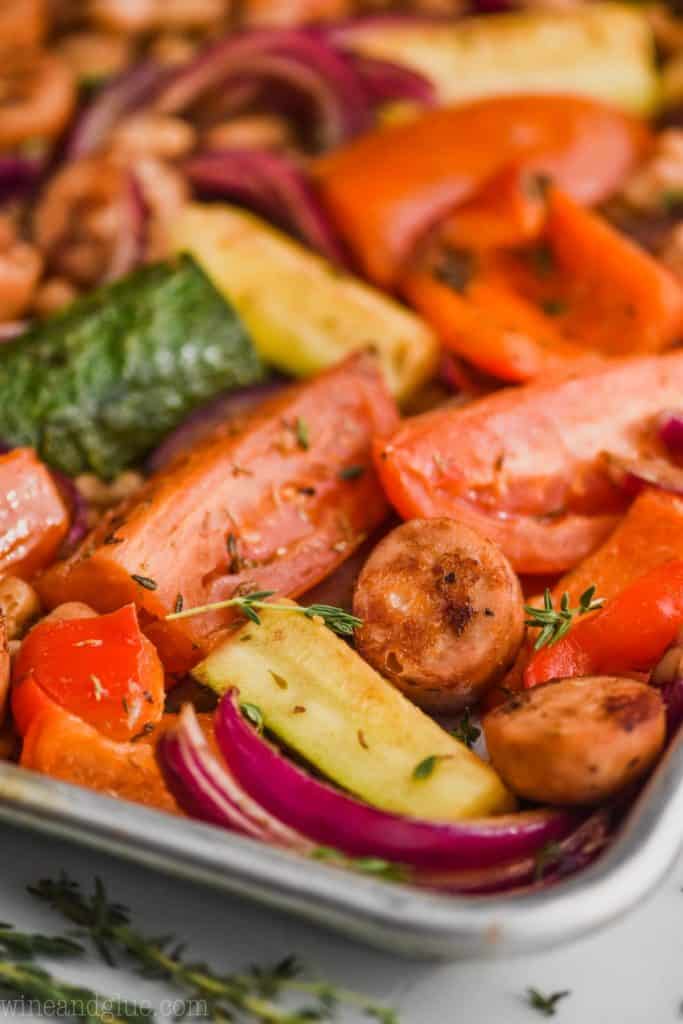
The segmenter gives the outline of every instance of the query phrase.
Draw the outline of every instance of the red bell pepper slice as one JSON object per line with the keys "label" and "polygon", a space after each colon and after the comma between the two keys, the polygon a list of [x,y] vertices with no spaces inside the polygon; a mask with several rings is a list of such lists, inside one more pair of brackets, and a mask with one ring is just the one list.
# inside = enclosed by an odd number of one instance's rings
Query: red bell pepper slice
{"label": "red bell pepper slice", "polygon": [[164,705],[164,672],[154,647],[141,631],[134,606],[129,605],[109,614],[95,617],[42,622],[33,628],[24,641],[15,661],[12,706],[15,720],[20,733],[25,733],[36,713],[37,694],[33,686],[25,685],[28,678],[49,699],[85,721],[110,739],[124,741],[147,731],[160,720]]}
{"label": "red bell pepper slice", "polygon": [[529,688],[553,679],[628,672],[646,672],[652,669],[676,637],[683,624],[683,560],[674,560],[658,566],[635,581],[598,611],[576,622],[561,640],[534,653],[524,673],[524,687]]}

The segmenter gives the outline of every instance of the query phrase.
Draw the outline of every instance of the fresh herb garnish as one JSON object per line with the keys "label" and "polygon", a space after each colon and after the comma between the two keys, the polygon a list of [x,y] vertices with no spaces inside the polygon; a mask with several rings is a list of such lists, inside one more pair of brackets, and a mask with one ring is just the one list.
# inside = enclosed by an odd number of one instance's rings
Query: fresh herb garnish
{"label": "fresh herb garnish", "polygon": [[558,842],[550,840],[541,846],[535,855],[534,860],[534,870],[533,875],[534,881],[541,881],[549,868],[559,863],[562,857],[562,848]]}
{"label": "fresh herb garnish", "polygon": [[240,709],[244,717],[256,728],[259,733],[263,733],[264,723],[263,713],[257,705],[246,702],[240,704]]}
{"label": "fresh herb garnish", "polygon": [[295,431],[297,442],[300,448],[307,451],[310,447],[310,434],[307,422],[302,417],[297,417],[295,424]]}
{"label": "fresh herb garnish", "polygon": [[416,765],[412,773],[412,778],[417,781],[426,779],[430,777],[438,764],[441,761],[450,759],[451,755],[429,755]]}
{"label": "fresh herb garnish", "polygon": [[228,570],[230,574],[236,574],[240,572],[242,565],[238,550],[237,539],[234,533],[230,532],[227,536],[226,541],[226,545],[229,557]]}
{"label": "fresh herb garnish", "polygon": [[365,472],[365,467],[361,465],[352,465],[342,469],[338,474],[339,480],[348,481],[354,480],[362,476]]}
{"label": "fresh herb garnish", "polygon": [[470,252],[448,248],[440,256],[439,262],[434,271],[434,276],[442,283],[459,293],[464,293],[475,272],[475,259]]}
{"label": "fresh herb garnish", "polygon": [[541,609],[528,605],[523,606],[529,617],[524,623],[530,627],[542,630],[534,643],[534,650],[539,650],[546,646],[551,646],[559,641],[569,630],[575,617],[600,609],[604,603],[605,598],[594,598],[597,586],[592,584],[580,597],[578,607],[570,608],[568,592],[564,592],[561,598],[559,610],[555,610],[550,589],[546,588],[544,595],[544,605]]}
{"label": "fresh herb garnish", "polygon": [[[128,909],[108,900],[102,881],[97,880],[91,897],[84,895],[78,884],[63,875],[57,880],[44,879],[29,890],[33,896],[49,904],[80,930],[87,934],[106,963],[113,966],[115,951],[123,953],[136,963],[144,976],[168,982],[185,993],[186,1007],[201,1006],[203,1019],[222,1024],[239,1019],[246,1024],[305,1024],[312,1021],[332,1021],[337,1008],[343,1004],[354,1007],[385,1024],[399,1024],[393,1011],[369,1001],[360,994],[333,986],[326,982],[306,981],[300,977],[301,969],[297,959],[291,955],[268,969],[253,967],[248,971],[232,974],[213,970],[209,965],[183,957],[183,944],[177,944],[172,937],[148,937],[133,926]],[[274,1000],[290,992],[314,1001],[298,1009],[280,1008]],[[110,1017],[106,1024],[118,1024],[117,1017]],[[5,980],[0,972],[0,986]]]}
{"label": "fresh herb garnish", "polygon": [[470,750],[478,739],[481,734],[481,728],[474,724],[471,720],[469,708],[465,708],[459,720],[451,731],[452,736],[460,741]]}
{"label": "fresh herb garnish", "polygon": [[131,578],[139,585],[148,590],[153,591],[157,589],[158,585],[154,579],[137,574],[131,574]]}
{"label": "fresh herb garnish", "polygon": [[527,1001],[530,1007],[547,1017],[556,1015],[556,1006],[559,1001],[567,997],[571,994],[570,990],[563,990],[547,995],[542,994],[539,990],[531,986],[527,990]]}
{"label": "fresh herb garnish", "polygon": [[268,599],[274,595],[275,591],[255,591],[250,593],[218,602],[174,612],[166,616],[166,620],[184,619],[209,612],[222,610],[232,607],[237,608],[251,621],[260,626],[261,620],[256,609],[263,609],[302,614],[311,619],[321,619],[326,626],[339,635],[347,636],[352,634],[362,623],[360,619],[341,608],[322,604],[303,606],[292,604],[269,603]]}
{"label": "fresh herb garnish", "polygon": [[[117,1007],[117,1000],[103,996],[88,988],[63,981],[32,962],[37,956],[58,957],[76,956],[85,952],[84,947],[72,938],[17,931],[10,924],[1,923],[0,928],[0,992],[4,997],[13,996],[34,1002],[45,1016],[65,1016],[91,1024],[136,1024],[149,1019],[151,1012],[127,1000]],[[9,1002],[6,1006],[9,1013]]]}
{"label": "fresh herb garnish", "polygon": [[557,316],[561,315],[567,311],[568,307],[567,303],[560,299],[547,299],[542,304],[542,309],[544,313],[550,316]]}
{"label": "fresh herb garnish", "polygon": [[555,266],[555,261],[553,251],[548,245],[542,244],[532,249],[529,254],[530,260],[534,269],[539,276],[544,277],[550,274],[553,270]]}
{"label": "fresh herb garnish", "polygon": [[311,856],[315,859],[331,863],[390,881],[404,881],[409,877],[410,871],[409,866],[377,857],[349,857],[342,852],[332,847],[320,846],[312,851]]}

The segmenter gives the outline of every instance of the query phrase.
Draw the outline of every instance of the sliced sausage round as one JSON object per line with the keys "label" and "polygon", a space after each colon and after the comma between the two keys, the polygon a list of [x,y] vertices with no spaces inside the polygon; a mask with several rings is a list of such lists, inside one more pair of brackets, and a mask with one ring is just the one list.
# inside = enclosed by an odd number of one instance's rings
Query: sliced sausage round
{"label": "sliced sausage round", "polygon": [[361,572],[355,589],[353,611],[364,623],[356,632],[357,648],[365,659],[417,703],[428,710],[455,711],[472,704],[505,673],[518,652],[524,633],[523,601],[519,582],[508,561],[495,544],[459,522],[448,518],[415,519],[398,526],[377,545]]}
{"label": "sliced sausage round", "polygon": [[590,805],[604,800],[644,775],[652,765],[664,744],[666,727],[664,706],[659,691],[641,682],[621,677],[579,677],[550,682],[516,694],[485,716],[483,723],[489,755],[495,768],[509,787],[520,796],[539,802],[563,805]]}

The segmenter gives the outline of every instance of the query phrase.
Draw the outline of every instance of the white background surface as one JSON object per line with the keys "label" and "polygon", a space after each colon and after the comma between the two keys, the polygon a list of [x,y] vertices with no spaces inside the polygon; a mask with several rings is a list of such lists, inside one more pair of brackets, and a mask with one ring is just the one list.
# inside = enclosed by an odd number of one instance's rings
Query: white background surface
{"label": "white background surface", "polygon": [[[171,932],[187,941],[193,955],[224,969],[237,969],[252,963],[270,963],[289,953],[296,953],[318,974],[337,984],[357,988],[400,1009],[401,1024],[531,1024],[547,1019],[525,1006],[523,995],[528,984],[547,992],[571,988],[571,996],[560,1003],[553,1021],[559,1024],[664,1024],[680,1020],[683,992],[683,859],[652,898],[621,922],[581,942],[537,956],[502,961],[440,965],[416,963],[368,950],[315,928],[237,900],[38,835],[3,826],[0,841],[0,918],[25,929],[56,933],[62,927],[60,918],[25,894],[25,885],[63,869],[88,886],[96,873],[103,878],[112,896],[132,906],[136,922],[152,935]],[[125,970],[112,971],[94,958],[58,964],[59,974],[114,996],[157,1002],[172,993]],[[356,1024],[368,1019],[348,1013],[339,1020]]]}

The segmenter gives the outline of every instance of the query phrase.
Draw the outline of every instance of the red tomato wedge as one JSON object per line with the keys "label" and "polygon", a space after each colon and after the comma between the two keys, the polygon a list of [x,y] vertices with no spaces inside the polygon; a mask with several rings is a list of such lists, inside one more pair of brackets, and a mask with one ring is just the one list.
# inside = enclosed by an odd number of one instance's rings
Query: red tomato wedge
{"label": "red tomato wedge", "polygon": [[609,477],[603,452],[634,458],[650,439],[653,418],[663,409],[677,406],[683,385],[683,353],[675,352],[660,356],[607,361],[575,375],[552,375],[542,382],[502,390],[460,408],[444,408],[403,421],[395,433],[376,445],[376,465],[388,496],[403,518],[449,516],[462,520],[499,544],[519,573],[557,573],[573,567],[599,545],[613,528],[628,502]]}
{"label": "red tomato wedge", "polygon": [[13,714],[19,731],[23,734],[36,714],[34,685],[49,699],[85,721],[110,739],[122,741],[144,733],[160,720],[164,705],[164,671],[153,645],[141,632],[134,605],[129,605],[107,615],[40,623],[31,630],[23,642],[14,665]]}
{"label": "red tomato wedge", "polygon": [[477,101],[460,106],[429,111],[412,121],[373,132],[321,158],[314,168],[323,200],[331,216],[365,273],[379,285],[392,286],[419,236],[510,166],[547,176],[581,203],[596,203],[610,194],[618,185],[647,145],[649,135],[643,123],[603,104],[585,97],[558,95],[512,95]]}
{"label": "red tomato wedge", "polygon": [[0,574],[9,572],[22,577],[28,577],[51,562],[67,532],[69,524],[68,512],[51,475],[32,449],[20,448],[0,456]]}
{"label": "red tomato wedge", "polygon": [[237,426],[233,421],[150,481],[134,500],[105,519],[70,560],[49,570],[36,584],[48,607],[77,599],[105,612],[132,600],[140,610],[147,635],[154,641],[169,672],[185,672],[207,652],[220,630],[234,620],[234,609],[166,623],[180,596],[185,609],[231,598],[239,589],[268,590],[292,597],[304,592],[340,565],[387,515],[387,505],[371,460],[372,436],[393,431],[399,415],[373,359],[362,353],[308,382],[288,389],[250,414]]}

